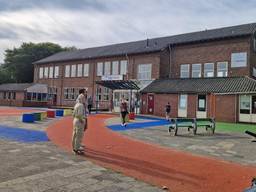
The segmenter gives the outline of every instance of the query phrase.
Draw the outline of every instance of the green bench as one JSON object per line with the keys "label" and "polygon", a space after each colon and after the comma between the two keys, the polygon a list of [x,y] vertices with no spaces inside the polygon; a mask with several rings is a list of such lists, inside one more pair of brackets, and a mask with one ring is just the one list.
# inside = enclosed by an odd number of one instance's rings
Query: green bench
{"label": "green bench", "polygon": [[215,122],[214,118],[174,118],[170,120],[171,125],[169,127],[168,131],[170,135],[172,135],[176,136],[178,133],[178,129],[181,128],[187,128],[190,133],[191,128],[193,132],[193,135],[196,135],[197,131],[197,128],[201,127],[205,127],[207,132],[210,130],[213,135],[215,131]]}

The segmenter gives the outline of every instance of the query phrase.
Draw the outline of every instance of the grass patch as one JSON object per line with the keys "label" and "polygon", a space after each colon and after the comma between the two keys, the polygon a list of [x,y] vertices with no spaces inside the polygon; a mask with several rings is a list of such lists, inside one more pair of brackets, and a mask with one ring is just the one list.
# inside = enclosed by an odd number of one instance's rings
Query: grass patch
{"label": "grass patch", "polygon": [[250,124],[234,123],[230,123],[216,122],[216,129],[217,131],[234,132],[239,132],[243,133],[246,130],[253,131],[251,132],[256,132],[256,125],[254,124]]}

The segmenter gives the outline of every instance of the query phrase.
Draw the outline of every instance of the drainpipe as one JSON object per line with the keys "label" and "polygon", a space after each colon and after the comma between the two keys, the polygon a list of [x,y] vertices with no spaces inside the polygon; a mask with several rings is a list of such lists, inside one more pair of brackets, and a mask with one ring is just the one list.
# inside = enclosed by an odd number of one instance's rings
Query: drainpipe
{"label": "drainpipe", "polygon": [[129,58],[127,53],[126,52],[125,56],[127,60],[126,73],[127,80],[129,80],[129,77],[128,68],[130,61],[129,63]]}
{"label": "drainpipe", "polygon": [[172,52],[173,48],[170,43],[169,45],[168,45],[169,53],[169,68],[170,66],[169,71],[169,77],[172,77],[171,72],[172,74],[172,69],[171,71],[172,67],[172,54],[173,50]]}

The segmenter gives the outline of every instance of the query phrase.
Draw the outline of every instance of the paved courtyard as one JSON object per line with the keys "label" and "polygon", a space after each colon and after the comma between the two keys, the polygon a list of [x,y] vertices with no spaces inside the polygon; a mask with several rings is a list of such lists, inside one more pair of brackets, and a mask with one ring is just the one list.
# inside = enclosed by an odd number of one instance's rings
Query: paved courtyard
{"label": "paved courtyard", "polygon": [[[162,146],[169,147],[181,150],[200,155],[208,156],[229,161],[237,162],[241,164],[252,165],[256,165],[256,153],[254,153],[256,145],[256,142],[251,142],[252,138],[244,134],[238,133],[230,133],[217,131],[214,136],[208,134],[204,128],[198,128],[198,135],[194,136],[188,132],[186,128],[181,128],[178,132],[178,136],[171,136],[168,132],[168,125],[159,126],[149,127],[137,129],[130,129],[118,132],[122,134],[136,139],[151,143],[154,143]],[[106,124],[111,125],[120,122],[119,118],[114,118],[107,120]],[[141,122],[141,120],[138,121]]]}
{"label": "paved courtyard", "polygon": [[[91,162],[86,160],[82,157],[74,155],[59,148],[50,142],[27,143],[7,140],[0,137],[0,191],[5,192],[66,192],[70,191],[75,192],[86,192],[101,191],[103,192],[128,191],[134,192],[139,191],[148,192],[163,191],[156,187],[112,171],[99,166]],[[20,122],[20,117],[14,116],[5,117],[1,115],[0,120],[0,125],[6,125],[12,127],[16,127],[34,130],[39,130],[44,131],[48,125],[57,120],[46,120],[39,123],[31,124],[25,124]]]}

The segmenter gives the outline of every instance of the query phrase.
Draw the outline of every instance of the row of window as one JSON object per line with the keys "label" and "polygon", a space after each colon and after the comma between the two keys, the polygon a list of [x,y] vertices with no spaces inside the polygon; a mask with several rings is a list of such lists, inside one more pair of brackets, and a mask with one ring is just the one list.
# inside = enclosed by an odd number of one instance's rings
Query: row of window
{"label": "row of window", "polygon": [[2,98],[6,100],[16,100],[16,92],[3,92],[3,94]]}
{"label": "row of window", "polygon": [[[205,112],[206,110],[206,95],[198,95],[197,106],[197,111],[200,111]],[[180,95],[179,98],[179,109],[187,109],[187,97],[189,96],[185,95]]]}
{"label": "row of window", "polygon": [[44,79],[51,78],[58,78],[59,76],[59,66],[51,66],[49,67],[40,67],[39,70],[39,79],[43,79],[46,78]]}
{"label": "row of window", "polygon": [[127,60],[122,60],[119,62],[120,61],[115,61],[109,62],[111,61],[102,62],[98,62],[97,65],[97,76],[101,76],[116,75],[125,75],[127,72]]}
{"label": "row of window", "polygon": [[97,92],[98,97],[97,98],[98,101],[109,101],[109,89],[105,87],[98,87]]}
{"label": "row of window", "polygon": [[89,64],[74,64],[72,65],[66,65],[65,68],[65,77],[88,77],[89,75]]}
{"label": "row of window", "polygon": [[[190,66],[192,66],[192,70],[191,77],[194,78],[198,78],[202,77],[202,72],[201,67],[202,69],[202,64],[191,64],[193,65],[187,64],[184,64],[180,65],[180,77],[183,78],[189,78],[190,76]],[[217,77],[227,77],[228,73],[228,62],[217,62]],[[205,63],[204,66],[204,71],[203,73],[204,77],[214,77],[215,75],[215,63]]]}

